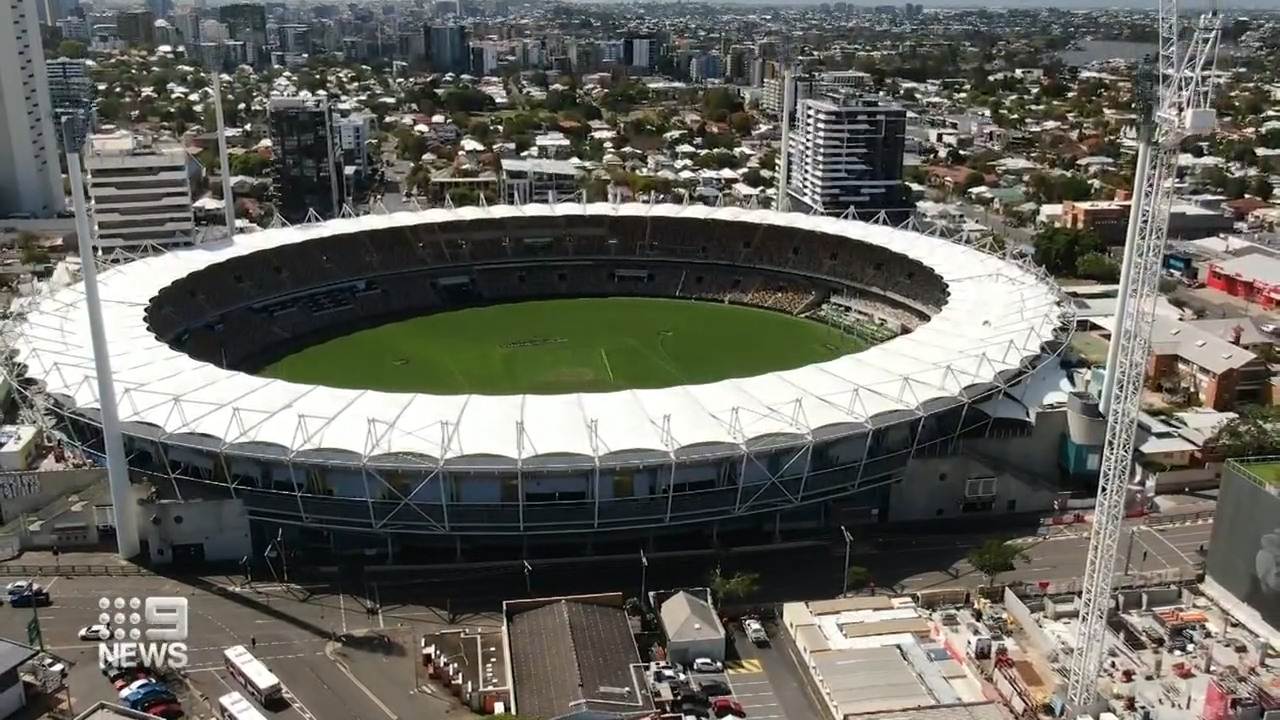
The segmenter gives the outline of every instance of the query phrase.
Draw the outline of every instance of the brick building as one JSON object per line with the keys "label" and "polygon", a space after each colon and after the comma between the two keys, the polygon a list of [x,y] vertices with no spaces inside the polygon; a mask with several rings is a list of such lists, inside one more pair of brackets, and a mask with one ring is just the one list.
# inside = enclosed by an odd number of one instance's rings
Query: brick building
{"label": "brick building", "polygon": [[1231,410],[1238,404],[1272,404],[1271,372],[1267,363],[1255,353],[1241,346],[1241,328],[1231,328],[1226,338],[1199,329],[1187,323],[1157,317],[1153,328],[1151,356],[1148,361],[1148,376],[1152,383],[1168,387],[1178,385],[1191,391],[1203,407],[1219,410]]}

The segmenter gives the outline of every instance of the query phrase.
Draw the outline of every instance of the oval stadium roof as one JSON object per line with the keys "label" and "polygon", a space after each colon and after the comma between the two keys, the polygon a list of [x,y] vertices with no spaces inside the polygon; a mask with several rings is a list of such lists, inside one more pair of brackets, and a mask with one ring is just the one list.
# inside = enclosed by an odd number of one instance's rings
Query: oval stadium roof
{"label": "oval stadium roof", "polygon": [[[236,240],[175,251],[109,269],[100,275],[102,302],[121,422],[147,424],[167,434],[207,436],[227,445],[279,446],[285,453],[311,450],[348,451],[362,458],[391,454],[424,455],[440,461],[487,455],[515,459],[564,454],[597,457],[635,451],[671,453],[706,443],[744,445],[770,436],[810,437],[819,428],[865,423],[882,413],[913,412],[930,401],[955,399],[965,388],[986,384],[1040,353],[1065,316],[1057,288],[1037,273],[1016,264],[940,238],[855,221],[766,210],[602,203],[470,208],[368,216],[238,236]],[[550,216],[658,215],[772,224],[845,236],[884,247],[932,267],[949,286],[949,301],[933,319],[913,332],[850,356],[793,370],[693,386],[574,395],[446,396],[325,388],[257,377],[200,362],[160,342],[147,327],[144,310],[159,290],[190,273],[232,257],[324,236],[372,229],[483,218]],[[100,405],[82,283],[36,298],[13,345],[32,376],[45,381],[48,392],[71,399],[79,409],[95,409]]]}

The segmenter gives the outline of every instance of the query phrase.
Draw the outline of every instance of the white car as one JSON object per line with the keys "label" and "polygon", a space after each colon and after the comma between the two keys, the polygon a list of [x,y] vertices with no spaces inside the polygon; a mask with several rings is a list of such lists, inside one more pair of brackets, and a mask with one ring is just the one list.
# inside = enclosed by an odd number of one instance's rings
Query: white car
{"label": "white car", "polygon": [[6,587],[6,592],[10,594],[23,593],[32,588],[36,587],[34,582],[29,580],[19,580],[8,584]]}
{"label": "white car", "polygon": [[709,658],[697,658],[692,661],[691,668],[694,673],[722,673],[724,669],[723,663]]}
{"label": "white car", "polygon": [[65,664],[48,655],[44,655],[37,658],[34,662],[35,666],[42,672],[51,675],[65,678],[67,675],[67,668]]}
{"label": "white car", "polygon": [[95,624],[79,630],[78,636],[81,641],[95,642],[108,640],[111,636],[111,628],[107,625],[99,624]]}

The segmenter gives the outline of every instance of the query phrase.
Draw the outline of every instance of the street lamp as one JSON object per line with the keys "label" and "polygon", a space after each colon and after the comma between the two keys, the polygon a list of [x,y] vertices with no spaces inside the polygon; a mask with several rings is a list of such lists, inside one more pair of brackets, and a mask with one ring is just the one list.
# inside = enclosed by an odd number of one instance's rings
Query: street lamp
{"label": "street lamp", "polygon": [[523,562],[523,566],[526,583],[526,592],[529,597],[532,597],[531,576],[532,567],[526,560],[521,562]]}
{"label": "street lamp", "polygon": [[840,529],[843,535],[845,546],[844,563],[842,573],[843,577],[842,584],[842,597],[847,595],[849,582],[848,578],[851,559],[851,548],[853,539],[846,527],[842,525]]}

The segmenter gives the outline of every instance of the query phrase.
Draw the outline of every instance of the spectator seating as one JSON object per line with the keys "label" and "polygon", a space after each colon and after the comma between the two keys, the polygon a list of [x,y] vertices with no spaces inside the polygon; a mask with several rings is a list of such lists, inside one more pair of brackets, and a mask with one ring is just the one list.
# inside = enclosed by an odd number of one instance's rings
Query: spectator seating
{"label": "spectator seating", "polygon": [[[683,218],[607,217],[582,216],[511,221],[491,218],[395,228],[319,238],[244,255],[201,270],[162,290],[147,310],[150,327],[161,338],[197,358],[228,367],[253,370],[305,346],[383,322],[460,307],[545,297],[634,295],[694,298],[758,306],[794,314],[836,310],[904,330],[915,328],[946,301],[946,284],[929,268],[877,246],[816,233],[803,233],[784,227]],[[829,305],[828,296],[837,298],[839,309]]]}

